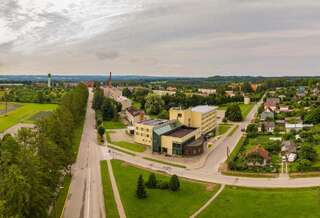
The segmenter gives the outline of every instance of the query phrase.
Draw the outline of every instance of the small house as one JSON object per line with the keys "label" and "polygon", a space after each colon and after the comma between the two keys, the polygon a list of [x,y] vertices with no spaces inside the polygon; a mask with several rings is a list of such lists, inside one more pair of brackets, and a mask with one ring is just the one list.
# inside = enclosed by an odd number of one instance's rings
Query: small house
{"label": "small house", "polygon": [[271,133],[274,131],[275,127],[275,122],[271,121],[267,121],[262,123],[264,130],[265,131]]}
{"label": "small house", "polygon": [[288,155],[292,153],[296,153],[297,151],[297,146],[293,141],[287,140],[285,141],[283,141],[281,145],[281,151],[282,155]]}
{"label": "small house", "polygon": [[248,150],[245,155],[248,161],[247,164],[249,166],[266,166],[271,160],[271,156],[270,158],[269,152],[260,145],[256,145]]}

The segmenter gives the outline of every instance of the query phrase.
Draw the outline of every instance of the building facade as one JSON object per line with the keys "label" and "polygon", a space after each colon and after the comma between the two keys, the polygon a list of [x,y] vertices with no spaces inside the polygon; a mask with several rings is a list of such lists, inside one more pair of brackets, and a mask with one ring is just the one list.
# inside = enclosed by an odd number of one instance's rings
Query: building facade
{"label": "building facade", "polygon": [[212,131],[216,128],[217,124],[216,118],[217,108],[217,107],[210,106],[206,105],[200,105],[202,106],[198,106],[191,108],[186,109],[178,108],[171,108],[169,112],[170,121],[171,120],[176,120],[182,124],[188,127],[199,128],[201,134],[204,135]]}

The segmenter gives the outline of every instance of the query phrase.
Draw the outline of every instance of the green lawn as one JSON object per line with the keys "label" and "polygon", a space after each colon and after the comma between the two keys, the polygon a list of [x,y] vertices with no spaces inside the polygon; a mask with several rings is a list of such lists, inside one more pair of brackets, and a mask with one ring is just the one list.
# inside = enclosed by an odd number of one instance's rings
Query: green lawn
{"label": "green lawn", "polygon": [[257,218],[255,217],[264,218],[274,218],[278,217],[285,218],[316,218],[320,217],[320,195],[319,188],[307,189],[256,189],[233,187],[226,187],[224,191],[211,203],[207,209],[200,214],[199,218]]}
{"label": "green lawn", "polygon": [[132,103],[132,107],[135,109],[141,109],[141,104],[139,102],[133,101]]}
{"label": "green lawn", "polygon": [[104,121],[104,123],[103,124],[106,129],[122,129],[127,127],[120,121]]}
{"label": "green lawn", "polygon": [[144,152],[146,149],[147,148],[143,145],[138,144],[134,143],[132,143],[124,141],[112,141],[112,144],[116,145],[123,148],[137,152]]}
{"label": "green lawn", "polygon": [[218,129],[218,135],[222,135],[228,131],[233,125],[231,124],[219,124]]}
{"label": "green lawn", "polygon": [[244,118],[246,118],[249,113],[253,107],[254,105],[254,103],[251,103],[246,105],[244,104],[240,104],[239,106],[241,110],[243,117]]}
{"label": "green lawn", "polygon": [[101,172],[101,177],[102,181],[104,198],[106,215],[107,215],[108,218],[115,218],[119,217],[119,216],[112,188],[108,170],[107,161],[102,161],[100,162]]}
{"label": "green lawn", "polygon": [[52,111],[56,109],[58,105],[52,104],[43,104],[27,103],[23,103],[22,106],[8,113],[8,116],[0,115],[0,132],[2,132],[14,125],[18,123],[32,123],[34,122],[30,119],[36,114],[42,111]]}
{"label": "green lawn", "polygon": [[[151,189],[147,189],[148,198],[141,200],[137,199],[135,195],[137,179],[140,174],[142,174],[146,182],[150,172],[146,170],[134,167],[118,160],[112,160],[113,169],[117,182],[122,201],[128,218],[147,218],[151,217],[164,218],[186,218],[190,216],[209,200],[219,188],[219,185],[207,185],[203,183],[188,181],[180,179],[181,189],[179,192],[172,192],[168,190]],[[168,181],[170,177],[156,172],[157,180]]]}
{"label": "green lawn", "polygon": [[[254,103],[251,103],[247,105],[242,103],[238,103],[239,106],[241,110],[243,116],[245,119],[253,107],[254,105]],[[219,108],[217,109],[222,110],[226,110],[228,106],[228,104],[226,104],[219,106]]]}

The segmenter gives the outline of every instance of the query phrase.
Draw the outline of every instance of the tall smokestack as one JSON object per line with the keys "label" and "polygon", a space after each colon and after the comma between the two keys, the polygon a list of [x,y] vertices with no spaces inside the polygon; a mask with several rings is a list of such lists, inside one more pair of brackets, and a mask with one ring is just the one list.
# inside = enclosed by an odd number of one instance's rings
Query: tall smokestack
{"label": "tall smokestack", "polygon": [[109,77],[108,85],[110,89],[112,86],[112,72],[110,72]]}

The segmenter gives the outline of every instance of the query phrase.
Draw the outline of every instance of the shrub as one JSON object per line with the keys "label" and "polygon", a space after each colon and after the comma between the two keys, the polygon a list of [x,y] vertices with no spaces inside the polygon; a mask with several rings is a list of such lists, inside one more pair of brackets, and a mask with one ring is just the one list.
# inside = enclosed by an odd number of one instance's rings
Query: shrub
{"label": "shrub", "polygon": [[157,188],[157,184],[156,175],[153,173],[152,172],[149,176],[149,178],[146,184],[147,187],[151,189],[156,188]]}
{"label": "shrub", "polygon": [[309,160],[305,159],[301,159],[297,161],[296,166],[297,170],[301,172],[307,171],[309,170],[311,166],[311,162]]}
{"label": "shrub", "polygon": [[169,187],[171,191],[178,191],[180,187],[180,184],[179,179],[177,175],[172,175],[169,182]]}
{"label": "shrub", "polygon": [[105,128],[103,126],[99,126],[98,129],[98,133],[101,137],[102,138],[105,133]]}
{"label": "shrub", "polygon": [[168,189],[169,187],[169,183],[166,181],[161,181],[157,182],[157,188],[160,189]]}
{"label": "shrub", "polygon": [[136,195],[138,199],[142,199],[147,197],[147,193],[145,189],[144,180],[143,182],[143,177],[141,174],[138,179],[137,186]]}

